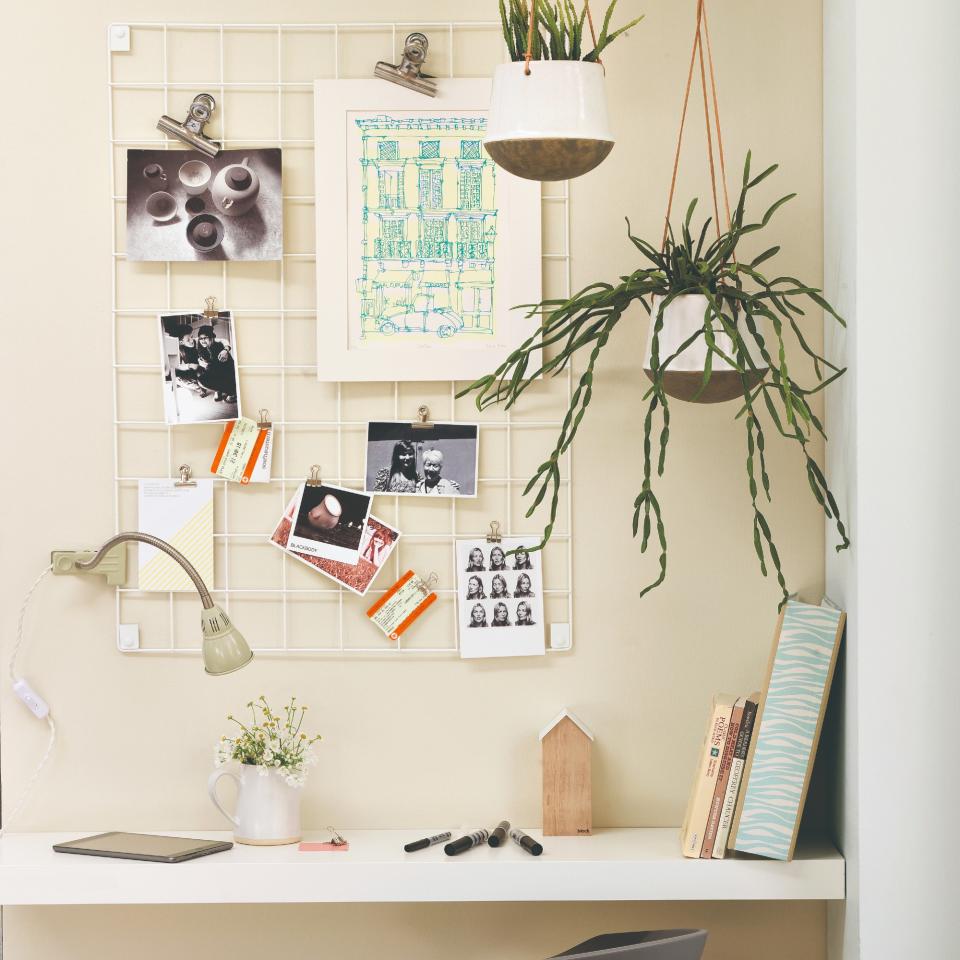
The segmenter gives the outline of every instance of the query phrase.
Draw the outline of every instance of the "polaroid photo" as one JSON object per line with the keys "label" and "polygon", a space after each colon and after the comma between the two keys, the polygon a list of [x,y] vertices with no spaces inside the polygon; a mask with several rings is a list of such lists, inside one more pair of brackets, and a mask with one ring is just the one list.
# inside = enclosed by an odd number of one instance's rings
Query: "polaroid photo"
{"label": "polaroid photo", "polygon": [[235,420],[241,416],[239,388],[239,364],[233,318],[228,310],[211,317],[198,314],[165,314],[159,316],[159,325],[165,418],[169,425],[191,424]]}
{"label": "polaroid photo", "polygon": [[462,658],[478,658],[543,655],[545,651],[542,552],[530,553],[523,549],[525,541],[519,538],[505,538],[499,543],[471,540],[457,540],[456,545],[457,567],[457,603],[460,653]]}
{"label": "polaroid photo", "polygon": [[478,443],[479,428],[477,424],[457,423],[434,423],[424,425],[401,422],[369,422],[366,449],[365,492],[418,497],[477,497]]}
{"label": "polaroid photo", "polygon": [[314,485],[307,483],[301,487],[293,517],[293,529],[288,540],[288,550],[314,557],[354,565],[359,562],[361,545],[369,514],[372,497],[364,493],[324,483]]}
{"label": "polaroid photo", "polygon": [[288,542],[292,532],[299,491],[288,504],[283,516],[271,536],[272,543],[301,562],[310,566],[319,572],[338,582],[357,595],[364,596],[392,553],[401,535],[398,531],[372,515],[368,516],[361,540],[359,562],[354,565],[304,554],[288,549]]}
{"label": "polaroid photo", "polygon": [[127,155],[126,256],[128,261],[271,261],[281,259],[283,234],[282,173],[280,148],[223,150],[214,158],[192,150],[129,149]]}

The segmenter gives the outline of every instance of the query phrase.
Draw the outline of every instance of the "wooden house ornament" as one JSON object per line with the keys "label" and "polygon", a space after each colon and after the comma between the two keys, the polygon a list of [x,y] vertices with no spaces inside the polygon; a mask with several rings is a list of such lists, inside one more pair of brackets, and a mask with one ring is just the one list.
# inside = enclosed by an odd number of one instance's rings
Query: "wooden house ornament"
{"label": "wooden house ornament", "polygon": [[580,836],[592,834],[592,788],[591,755],[594,736],[587,726],[569,710],[565,709],[541,730],[539,737],[542,747],[542,780],[543,832],[544,836]]}

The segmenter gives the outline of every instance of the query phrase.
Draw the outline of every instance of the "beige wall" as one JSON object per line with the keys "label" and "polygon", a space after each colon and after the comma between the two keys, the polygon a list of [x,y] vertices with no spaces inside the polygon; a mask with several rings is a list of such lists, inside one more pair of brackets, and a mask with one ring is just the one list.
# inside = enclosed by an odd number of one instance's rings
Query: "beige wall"
{"label": "beige wall", "polygon": [[[206,679],[194,658],[121,657],[113,644],[113,594],[97,583],[69,580],[45,584],[30,618],[33,644],[23,668],[54,706],[62,730],[57,752],[17,830],[212,829],[221,826],[203,791],[212,746],[228,711],[262,691],[278,700],[292,692],[313,705],[313,719],[326,738],[305,802],[306,827],[471,825],[509,814],[519,822],[539,822],[537,728],[564,704],[576,710],[596,731],[594,820],[599,825],[667,825],[679,823],[709,697],[715,690],[748,691],[760,683],[775,616],[776,584],[761,579],[752,550],[742,430],[727,407],[673,408],[671,449],[661,490],[670,538],[670,574],[666,585],[640,603],[636,593],[655,568],[655,557],[642,558],[628,528],[641,467],[640,426],[644,317],[637,311],[623,321],[609,346],[575,456],[575,650],[537,662],[467,664],[452,660],[258,660],[253,667],[220,681]],[[2,406],[14,435],[3,474],[2,635],[8,650],[20,598],[54,547],[93,546],[113,530],[109,250],[104,25],[120,20],[326,20],[496,16],[492,0],[482,9],[440,0],[317,4],[203,3],[99,0],[71,6],[39,0],[7,14],[6,90],[29,89],[43,116],[23,123],[44,147],[3,153],[5,196],[4,264],[8,333]],[[539,957],[606,928],[705,923],[715,932],[709,957],[769,957],[774,935],[783,958],[822,956],[821,905],[650,905],[288,908],[5,910],[5,938],[10,960],[141,954],[143,929],[163,931],[152,957],[183,944],[209,917],[242,957],[260,951],[239,929],[283,928],[281,944],[298,956],[328,940],[342,956],[367,956],[399,939],[397,955],[440,958],[461,922],[471,933],[457,949],[463,956]],[[714,3],[712,29],[732,184],[749,146],[759,164],[779,160],[782,173],[764,187],[763,200],[795,189],[800,195],[778,216],[783,270],[817,281],[821,263],[820,4],[814,0],[772,6],[757,0]],[[574,286],[629,271],[634,263],[622,216],[642,235],[656,235],[663,211],[691,32],[692,3],[624,0],[620,16],[643,10],[648,19],[605,58],[618,146],[600,171],[572,184]],[[776,499],[771,515],[792,588],[812,599],[823,589],[823,528],[796,455],[770,444]],[[45,731],[15,704],[3,685],[3,809],[8,812],[43,748]],[[693,111],[679,191],[681,210],[692,192],[707,197],[701,113]],[[357,402],[376,406],[374,388],[350,387]]]}

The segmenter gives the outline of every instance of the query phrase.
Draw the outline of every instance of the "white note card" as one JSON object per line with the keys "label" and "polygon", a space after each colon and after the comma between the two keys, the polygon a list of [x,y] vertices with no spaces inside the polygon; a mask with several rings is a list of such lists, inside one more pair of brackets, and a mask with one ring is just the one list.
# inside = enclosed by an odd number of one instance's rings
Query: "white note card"
{"label": "white note card", "polygon": [[[146,479],[139,482],[139,530],[163,539],[178,550],[191,562],[206,584],[212,589],[214,569],[213,556],[213,481],[209,479],[196,480],[192,485],[179,486],[172,479]],[[139,590],[152,592],[191,591],[196,589],[189,577],[179,564],[157,548],[141,543],[139,547]]]}

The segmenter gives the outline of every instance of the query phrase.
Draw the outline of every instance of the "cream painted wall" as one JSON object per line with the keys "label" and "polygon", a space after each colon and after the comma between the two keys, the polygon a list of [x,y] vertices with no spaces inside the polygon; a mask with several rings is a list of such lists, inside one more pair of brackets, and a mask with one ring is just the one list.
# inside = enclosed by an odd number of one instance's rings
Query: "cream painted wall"
{"label": "cream painted wall", "polygon": [[[576,709],[595,731],[595,823],[666,826],[680,821],[709,696],[717,690],[750,690],[760,683],[774,621],[777,591],[759,576],[751,544],[742,432],[726,408],[673,409],[671,449],[662,494],[671,542],[667,585],[640,602],[636,596],[656,560],[641,557],[628,529],[640,468],[640,357],[647,324],[638,311],[623,322],[610,345],[575,455],[575,651],[536,662],[468,664],[450,660],[259,660],[246,671],[212,682],[194,659],[122,658],[113,647],[113,595],[97,583],[68,580],[45,584],[29,620],[33,645],[23,669],[54,705],[62,732],[56,754],[16,830],[213,829],[221,825],[202,788],[225,713],[261,691],[278,700],[293,692],[313,705],[313,719],[326,738],[304,808],[307,827],[472,824],[509,814],[527,824],[539,822],[537,729],[562,705]],[[245,21],[493,17],[497,10],[435,0],[326,4],[170,1],[160,9],[141,0],[100,0],[73,7],[41,0],[7,14],[6,89],[24,88],[47,107],[40,124],[50,147],[2,157],[8,223],[22,226],[3,235],[10,347],[34,338],[23,360],[6,364],[3,410],[17,410],[10,447],[17,457],[3,477],[2,637],[12,638],[19,599],[54,547],[95,545],[112,531],[109,237],[104,28],[111,21],[159,19]],[[714,931],[710,957],[766,957],[776,936],[782,958],[822,956],[823,915],[819,905],[691,905],[502,908],[265,908],[254,913],[256,928],[276,926],[293,956],[329,939],[343,956],[368,956],[400,935],[419,957],[443,957],[461,921],[472,930],[462,956],[538,957],[605,928],[704,923]],[[772,8],[759,0],[714,3],[711,23],[732,183],[749,146],[758,164],[780,160],[781,170],[760,199],[799,192],[778,218],[783,270],[817,281],[821,270],[821,167],[820,4],[812,0]],[[655,234],[662,217],[692,26],[693,3],[623,0],[620,17],[644,10],[648,19],[605,57],[618,145],[601,170],[571,185],[574,286],[632,269],[622,216],[642,235]],[[180,946],[205,915],[195,911],[13,910],[3,911],[10,960],[143,954],[141,920]],[[792,588],[813,599],[823,590],[823,526],[796,457],[775,444],[770,459],[777,497],[771,514]],[[4,808],[8,812],[43,747],[45,733],[3,690],[1,694]],[[693,111],[679,190],[681,209],[693,191],[707,199],[701,116]],[[239,956],[254,956],[256,946],[229,928],[245,922],[239,909],[211,913]],[[367,947],[346,946],[362,927]],[[357,403],[375,402],[354,386]]]}

